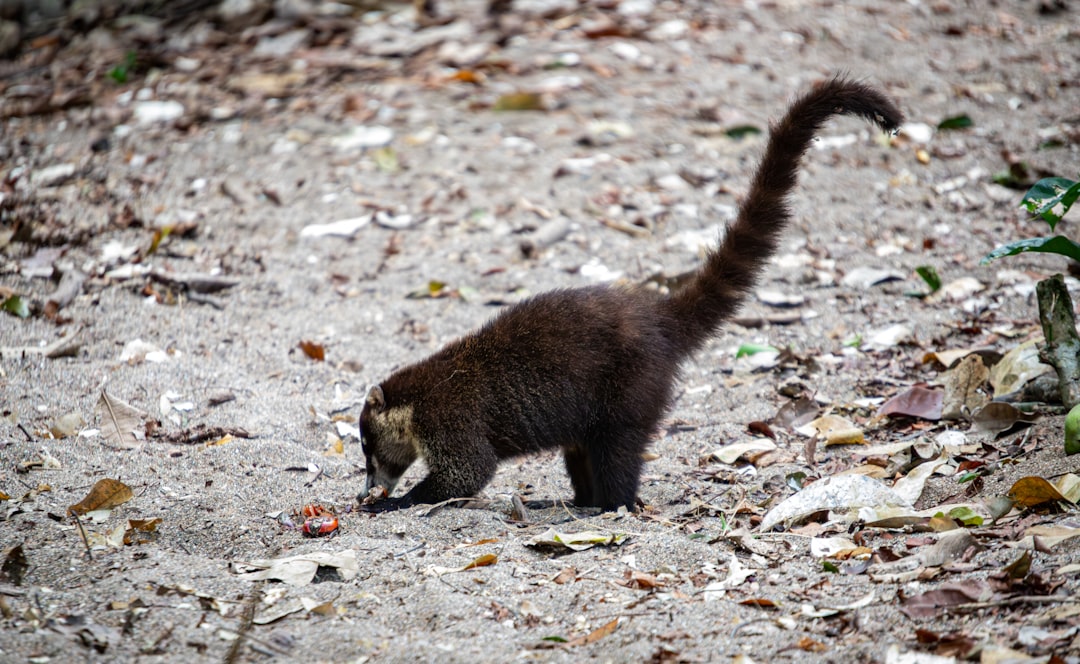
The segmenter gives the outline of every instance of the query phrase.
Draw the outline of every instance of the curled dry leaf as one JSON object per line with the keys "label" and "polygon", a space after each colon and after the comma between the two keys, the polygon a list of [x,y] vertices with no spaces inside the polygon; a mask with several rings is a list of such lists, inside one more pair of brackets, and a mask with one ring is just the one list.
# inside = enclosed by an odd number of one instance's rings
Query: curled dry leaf
{"label": "curled dry leaf", "polygon": [[849,444],[865,444],[864,432],[852,422],[842,417],[834,415],[826,415],[812,421],[805,425],[796,429],[797,432],[810,437],[819,436],[825,439],[826,445]]}
{"label": "curled dry leaf", "polygon": [[769,439],[754,439],[739,443],[735,443],[719,448],[708,455],[707,460],[716,460],[726,464],[733,464],[741,457],[745,455],[751,455],[762,452],[768,452],[777,449],[777,445]]}
{"label": "curled dry leaf", "polygon": [[620,545],[627,539],[628,535],[620,533],[606,533],[595,531],[585,531],[574,533],[561,533],[550,528],[525,544],[535,548],[551,548],[556,549],[565,548],[577,551],[585,550],[597,545]]}
{"label": "curled dry leaf", "polygon": [[941,420],[944,397],[944,392],[937,390],[932,390],[923,386],[913,386],[906,391],[891,398],[879,408],[877,415],[900,416],[914,417],[931,421]]}
{"label": "curled dry leaf", "polygon": [[151,540],[151,535],[157,531],[157,527],[162,521],[161,517],[151,519],[133,519],[129,520],[123,534],[122,541],[124,545],[142,544]]}
{"label": "curled dry leaf", "polygon": [[772,425],[792,429],[803,425],[813,420],[820,409],[813,399],[802,397],[786,403],[778,410],[772,421]]}
{"label": "curled dry leaf", "polygon": [[1021,507],[1030,508],[1050,502],[1065,501],[1075,504],[1080,498],[1080,486],[1075,475],[1069,474],[1057,479],[1053,484],[1041,477],[1030,476],[1019,479],[1010,489],[1008,493],[1009,498]]}
{"label": "curled dry leaf", "polygon": [[593,643],[613,633],[616,629],[620,620],[616,617],[615,619],[585,635],[571,640],[566,643],[567,646],[575,646]]}
{"label": "curled dry leaf", "polygon": [[861,508],[891,506],[910,507],[909,503],[893,490],[877,480],[861,475],[839,475],[815,482],[805,489],[779,503],[766,514],[759,528],[760,532],[767,532],[777,525],[783,523],[791,523],[819,511],[846,512],[852,519]]}
{"label": "curled dry leaf", "polygon": [[479,556],[466,565],[462,569],[466,570],[493,565],[498,561],[498,556],[490,553]]}
{"label": "curled dry leaf", "polygon": [[321,362],[325,361],[325,350],[324,346],[315,342],[305,340],[301,340],[298,345],[298,346],[307,357],[315,361]]}
{"label": "curled dry leaf", "polygon": [[[293,586],[302,586],[311,582],[320,566],[336,568],[343,580],[349,581],[356,577],[359,570],[355,550],[344,550],[337,553],[319,551],[280,559],[266,559],[232,563],[233,572],[237,572],[238,578],[253,581],[276,579]],[[253,569],[256,571],[237,571],[241,569]]]}
{"label": "curled dry leaf", "polygon": [[91,511],[108,509],[130,501],[133,497],[133,492],[127,485],[118,480],[107,478],[98,481],[84,499],[68,508],[68,513],[83,515]]}
{"label": "curled dry leaf", "polygon": [[101,432],[107,443],[121,449],[134,449],[142,445],[146,437],[146,413],[124,402],[109,395],[103,390],[96,408],[102,417]]}
{"label": "curled dry leaf", "polygon": [[1024,413],[1011,404],[1000,402],[991,402],[972,414],[972,432],[987,433],[997,435],[1008,431],[1018,424],[1029,424],[1034,422],[1038,419],[1037,415]]}
{"label": "curled dry leaf", "polygon": [[1023,343],[1009,351],[991,369],[989,375],[989,381],[994,389],[993,395],[994,399],[1020,390],[1028,383],[1041,375],[1054,371],[1052,367],[1040,361],[1038,347],[1043,341],[1041,337]]}
{"label": "curled dry leaf", "polygon": [[972,354],[963,358],[951,369],[942,376],[944,387],[943,403],[941,418],[948,420],[958,419],[980,408],[989,401],[989,397],[982,391],[987,382],[989,372],[980,356]]}

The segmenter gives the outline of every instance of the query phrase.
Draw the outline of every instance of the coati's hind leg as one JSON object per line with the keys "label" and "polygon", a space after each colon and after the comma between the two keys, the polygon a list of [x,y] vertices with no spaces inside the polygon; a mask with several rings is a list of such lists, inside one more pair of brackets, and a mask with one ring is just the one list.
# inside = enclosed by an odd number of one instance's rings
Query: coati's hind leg
{"label": "coati's hind leg", "polygon": [[581,447],[574,446],[564,448],[564,460],[567,472],[574,490],[574,505],[579,506],[593,506],[597,505],[594,499],[593,467],[587,451]]}
{"label": "coati's hind leg", "polygon": [[624,505],[629,511],[634,511],[643,460],[643,454],[649,442],[648,429],[628,427],[622,429],[601,431],[590,442],[588,449],[592,472],[593,499],[590,504],[608,510],[614,510]]}

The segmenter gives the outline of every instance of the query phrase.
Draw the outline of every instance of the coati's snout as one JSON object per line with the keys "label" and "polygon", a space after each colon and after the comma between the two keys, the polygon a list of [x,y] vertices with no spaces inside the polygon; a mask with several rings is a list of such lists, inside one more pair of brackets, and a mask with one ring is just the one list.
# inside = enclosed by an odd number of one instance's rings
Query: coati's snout
{"label": "coati's snout", "polygon": [[418,448],[412,424],[412,407],[388,406],[382,387],[376,384],[369,391],[360,418],[361,443],[366,459],[366,481],[365,490],[361,498],[368,496],[373,488],[382,486],[389,497],[406,470],[418,458]]}

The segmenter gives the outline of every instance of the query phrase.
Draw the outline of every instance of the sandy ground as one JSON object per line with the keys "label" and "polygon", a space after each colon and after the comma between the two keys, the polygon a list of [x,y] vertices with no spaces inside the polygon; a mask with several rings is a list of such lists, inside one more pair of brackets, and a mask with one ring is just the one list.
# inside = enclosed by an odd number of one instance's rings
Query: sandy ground
{"label": "sandy ground", "polygon": [[[91,104],[4,120],[0,159],[8,236],[0,256],[0,286],[41,304],[54,291],[48,268],[87,275],[82,290],[53,320],[0,315],[0,347],[40,347],[78,333],[78,353],[58,358],[6,353],[0,364],[0,488],[3,508],[0,655],[4,661],[732,661],[889,661],[887,652],[933,652],[942,644],[919,644],[916,629],[983,648],[1078,660],[1077,572],[1060,569],[1080,557],[1077,538],[1034,554],[1031,570],[1047,578],[1049,599],[1009,603],[1007,591],[976,599],[986,606],[911,618],[900,612],[904,599],[949,583],[982,583],[1015,559],[1025,524],[1076,526],[1074,514],[1013,516],[1012,526],[970,530],[983,549],[904,581],[828,571],[803,535],[772,533],[749,542],[724,536],[728,528],[754,529],[770,505],[791,494],[789,472],[824,478],[858,463],[852,446],[819,448],[812,464],[804,455],[805,438],[777,426],[780,454],[754,465],[725,466],[708,455],[723,445],[751,440],[748,423],[772,418],[788,400],[777,388],[794,380],[865,427],[871,444],[968,428],[967,422],[875,425],[858,399],[887,397],[939,374],[923,354],[951,348],[1011,349],[1036,330],[1032,282],[1063,268],[1055,257],[1027,255],[982,267],[978,259],[999,243],[1043,232],[1016,208],[1021,193],[991,182],[1012,161],[1027,162],[1031,176],[1080,174],[1080,65],[1075,11],[1040,11],[1037,2],[785,2],[529,4],[505,20],[513,35],[497,46],[475,3],[440,5],[449,23],[414,32],[411,9],[367,18],[320,44],[307,23],[308,43],[287,54],[256,55],[258,38],[288,33],[289,25],[183,40],[208,24],[171,31],[168,61],[124,84],[105,79],[122,56],[125,38],[77,40],[49,67],[8,77],[5,99],[17,101],[12,85],[61,80],[69,67],[91,82]],[[761,288],[805,299],[793,311],[750,302],[746,318],[798,312],[793,325],[728,326],[686,366],[676,404],[641,485],[642,513],[593,515],[560,508],[533,511],[525,523],[510,520],[510,498],[567,499],[572,494],[558,457],[548,455],[506,463],[474,509],[412,510],[375,516],[350,511],[364,482],[361,448],[349,433],[367,386],[490,318],[501,304],[550,288],[580,286],[613,276],[636,281],[690,270],[744,192],[763,137],[732,138],[724,131],[743,124],[765,129],[793,94],[839,70],[882,86],[914,122],[930,126],[966,113],[973,127],[886,139],[850,117],[832,122],[806,160],[792,230]],[[1076,472],[1080,461],[1062,456],[1059,417],[981,449],[1000,464],[967,494],[954,477],[932,477],[919,507],[1003,496],[1018,477]],[[66,511],[104,477],[124,481],[135,496],[86,530],[105,535],[130,519],[162,519],[147,543],[87,548]],[[241,577],[239,563],[315,552],[339,554],[356,569],[321,569],[313,582],[296,586]],[[103,390],[161,422],[157,434],[130,450],[107,445],[97,404]],[[556,555],[527,545],[550,527],[628,535],[623,543]],[[311,502],[336,510],[342,528],[332,538],[310,539],[276,519]],[[854,528],[870,550],[912,555],[937,537],[908,530]],[[933,265],[946,283],[972,277],[986,288],[935,299],[914,299],[920,265]],[[796,359],[761,372],[734,354],[749,341],[790,349]],[[198,274],[236,280],[233,287],[203,295],[148,277],[146,269],[167,277]],[[909,343],[857,350],[844,343],[897,324],[912,331]],[[377,214],[351,238],[304,236],[306,226]],[[528,258],[520,242],[545,224],[565,224],[566,235]],[[184,106],[179,120],[140,122],[141,102],[171,100]],[[500,96],[537,91],[544,111],[492,111]],[[866,267],[891,269],[901,278],[872,287],[843,279]],[[449,34],[426,49],[392,43],[439,30]],[[135,339],[164,352],[146,359],[120,359]],[[224,428],[206,442],[178,442],[196,426]],[[411,299],[437,280],[454,296]],[[487,554],[498,556],[492,565],[439,574]],[[326,361],[312,361],[298,346],[304,340],[322,346]],[[170,235],[151,253],[155,228],[191,229]],[[54,181],[41,173],[67,163],[75,169]],[[819,532],[849,535],[843,522]],[[252,434],[221,440],[225,428]]]}

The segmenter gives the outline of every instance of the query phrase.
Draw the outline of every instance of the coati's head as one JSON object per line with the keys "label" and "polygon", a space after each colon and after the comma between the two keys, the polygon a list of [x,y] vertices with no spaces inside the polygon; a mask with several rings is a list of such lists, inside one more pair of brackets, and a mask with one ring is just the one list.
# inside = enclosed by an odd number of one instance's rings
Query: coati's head
{"label": "coati's head", "polygon": [[369,391],[360,418],[361,441],[366,460],[366,496],[375,486],[382,486],[389,496],[407,468],[417,459],[419,452],[417,439],[412,423],[412,406],[388,406],[381,386],[375,385]]}

